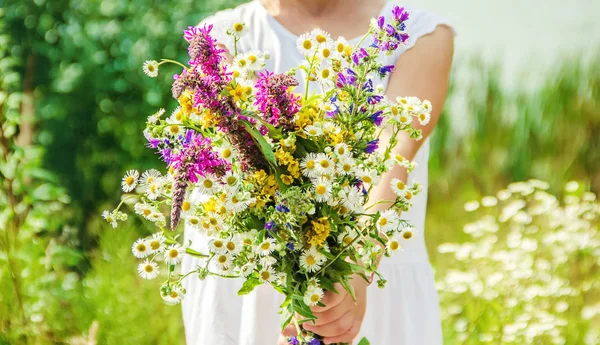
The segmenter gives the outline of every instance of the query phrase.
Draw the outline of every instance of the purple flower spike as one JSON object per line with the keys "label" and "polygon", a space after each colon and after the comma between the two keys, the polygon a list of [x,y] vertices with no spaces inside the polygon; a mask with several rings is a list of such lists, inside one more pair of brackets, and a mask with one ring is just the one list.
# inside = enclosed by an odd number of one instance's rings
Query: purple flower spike
{"label": "purple flower spike", "polygon": [[382,125],[381,124],[383,120],[383,112],[380,110],[371,115],[372,122],[373,121],[378,127]]}
{"label": "purple flower spike", "polygon": [[368,142],[367,145],[365,149],[365,153],[371,154],[377,150],[378,148],[379,139],[375,139],[373,140]]}
{"label": "purple flower spike", "polygon": [[383,16],[379,16],[377,22],[377,23],[379,27],[379,28],[383,28],[383,26],[385,22],[385,17]]}

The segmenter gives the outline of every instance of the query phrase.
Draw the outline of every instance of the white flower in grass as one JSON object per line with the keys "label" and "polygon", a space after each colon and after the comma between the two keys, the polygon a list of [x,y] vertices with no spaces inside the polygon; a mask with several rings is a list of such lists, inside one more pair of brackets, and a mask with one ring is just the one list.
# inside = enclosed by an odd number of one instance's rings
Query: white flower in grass
{"label": "white flower in grass", "polygon": [[323,134],[323,130],[322,127],[314,125],[309,125],[304,128],[304,132],[309,136],[314,137],[320,136]]}
{"label": "white flower in grass", "polygon": [[170,285],[172,286],[163,285],[161,288],[161,296],[165,302],[170,305],[175,305],[181,302],[185,295],[185,290],[179,285]]}
{"label": "white flower in grass", "polygon": [[165,215],[159,212],[153,212],[146,218],[150,221],[154,223],[159,226],[163,226],[166,222]]}
{"label": "white flower in grass", "polygon": [[135,257],[140,258],[144,258],[151,254],[151,250],[149,245],[147,241],[144,239],[140,238],[133,243],[132,248],[132,252]]}
{"label": "white flower in grass", "polygon": [[300,257],[300,266],[308,272],[315,272],[319,270],[324,262],[326,261],[326,257],[313,247],[309,249],[304,251]]}
{"label": "white flower in grass", "polygon": [[213,194],[217,191],[219,186],[218,181],[215,177],[210,174],[205,175],[207,176],[199,176],[198,180],[197,185],[201,193],[209,195]]}
{"label": "white flower in grass", "polygon": [[225,253],[227,252],[215,255],[213,259],[216,264],[222,267],[230,267],[232,263],[232,256],[228,253]]}
{"label": "white flower in grass", "polygon": [[276,244],[273,238],[266,238],[255,248],[255,252],[261,256],[265,256],[270,254],[275,250]]}
{"label": "white flower in grass", "polygon": [[173,244],[165,250],[164,255],[165,260],[168,264],[173,265],[174,265],[180,262],[183,258],[183,256],[185,252],[185,247],[182,246],[178,244]]}
{"label": "white flower in grass", "polygon": [[103,210],[102,217],[114,228],[116,228],[118,224],[117,221],[116,213],[114,211],[112,212],[105,210],[104,212]]}
{"label": "white flower in grass", "polygon": [[153,254],[161,251],[164,250],[164,244],[166,241],[166,237],[161,233],[154,233],[150,239],[148,240],[148,244],[150,248],[151,253]]}
{"label": "white flower in grass", "polygon": [[159,269],[158,264],[153,261],[149,261],[147,258],[144,262],[138,265],[138,272],[140,276],[144,279],[150,280],[156,278],[159,274]]}
{"label": "white flower in grass", "polygon": [[329,202],[332,196],[332,186],[329,180],[322,178],[318,178],[313,184],[312,189],[316,196],[316,202]]}
{"label": "white flower in grass", "polygon": [[405,183],[401,180],[396,178],[393,178],[390,183],[393,191],[398,197],[403,198],[404,198],[408,190],[408,188]]}
{"label": "white flower in grass", "polygon": [[209,243],[209,250],[211,253],[220,254],[225,253],[227,250],[225,241],[221,239],[212,239]]}
{"label": "white flower in grass", "polygon": [[341,58],[344,53],[346,49],[347,45],[347,42],[345,38],[341,37],[339,37],[333,44],[333,51],[336,58]]}
{"label": "white flower in grass", "polygon": [[298,37],[297,42],[297,48],[300,53],[304,56],[310,56],[312,57],[317,46],[317,42],[316,41],[312,35],[308,33],[306,33]]}
{"label": "white flower in grass", "polygon": [[314,306],[318,304],[318,302],[320,302],[323,297],[324,293],[323,289],[319,287],[313,287],[311,286],[307,291],[304,297],[304,302],[309,306]]}
{"label": "white flower in grass", "polygon": [[397,229],[399,225],[399,216],[395,210],[386,210],[380,214],[380,216],[377,221],[376,225],[377,229],[381,232],[385,232],[392,231]]}
{"label": "white flower in grass", "polygon": [[159,65],[157,61],[153,60],[148,60],[144,62],[143,66],[143,70],[146,75],[152,78],[154,78],[158,76],[159,69]]}
{"label": "white flower in grass", "polygon": [[263,282],[271,282],[278,278],[278,276],[275,272],[273,268],[274,267],[266,267],[259,271],[259,279]]}
{"label": "white flower in grass", "polygon": [[303,175],[310,178],[316,177],[318,175],[317,164],[317,155],[313,153],[310,153],[305,156],[301,162],[300,166],[302,170]]}

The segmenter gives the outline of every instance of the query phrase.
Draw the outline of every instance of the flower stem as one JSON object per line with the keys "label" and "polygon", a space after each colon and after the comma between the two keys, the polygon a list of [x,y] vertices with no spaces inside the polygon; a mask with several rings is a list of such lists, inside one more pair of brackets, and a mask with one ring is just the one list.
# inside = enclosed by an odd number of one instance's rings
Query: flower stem
{"label": "flower stem", "polygon": [[180,66],[184,69],[187,69],[188,67],[177,61],[168,59],[161,59],[161,63],[160,61],[159,66],[164,63],[172,63]]}

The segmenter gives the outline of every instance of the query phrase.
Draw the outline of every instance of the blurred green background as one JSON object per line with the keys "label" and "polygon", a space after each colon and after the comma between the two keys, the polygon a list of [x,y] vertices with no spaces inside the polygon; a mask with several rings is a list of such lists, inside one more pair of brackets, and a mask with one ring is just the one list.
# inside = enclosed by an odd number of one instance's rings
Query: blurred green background
{"label": "blurred green background", "polygon": [[[235,5],[242,1],[56,0],[0,0],[0,344],[173,344],[184,343],[180,309],[164,305],[158,294],[158,282],[142,282],[135,272],[135,262],[129,251],[133,240],[150,232],[141,222],[130,218],[128,228],[112,229],[98,217],[102,209],[109,208],[118,200],[121,175],[129,168],[145,169],[161,165],[151,151],[145,148],[142,133],[145,117],[170,101],[170,91],[165,86],[170,74],[162,73],[159,82],[145,78],[140,68],[144,60],[163,57],[183,57],[186,51],[181,31],[217,10]],[[535,178],[549,182],[549,192],[562,198],[564,184],[573,179],[581,182],[580,189],[600,192],[600,59],[573,55],[555,62],[533,85],[521,85],[519,76],[513,76],[512,87],[505,86],[503,58],[491,59],[465,49],[457,51],[448,104],[432,139],[426,242],[438,277],[446,277],[453,264],[436,250],[441,243],[468,241],[462,227],[475,219],[462,208],[466,201],[495,193],[511,182]],[[503,332],[501,321],[470,311],[463,315],[467,337],[460,335],[452,315],[443,321],[447,344],[482,343],[481,328]],[[563,273],[575,282],[593,278],[579,307],[598,304],[600,253],[589,249],[572,252],[583,261]],[[589,330],[598,325],[598,313],[583,318],[580,311],[569,314],[568,344],[596,344]],[[599,239],[597,218],[580,229],[593,240]],[[545,340],[533,339],[531,344],[548,344]],[[585,51],[599,51],[598,46],[587,46]],[[468,294],[464,295],[463,305],[469,305]],[[490,343],[506,343],[493,337]],[[508,308],[499,299],[498,308]]]}

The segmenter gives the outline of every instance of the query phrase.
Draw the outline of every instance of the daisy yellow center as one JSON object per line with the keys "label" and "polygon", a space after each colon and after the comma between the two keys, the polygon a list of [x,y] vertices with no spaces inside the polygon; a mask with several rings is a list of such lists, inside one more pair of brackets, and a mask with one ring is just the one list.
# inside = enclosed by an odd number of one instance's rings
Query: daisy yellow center
{"label": "daisy yellow center", "polygon": [[346,152],[344,147],[339,147],[337,151],[339,155],[344,155]]}
{"label": "daisy yellow center", "polygon": [[149,184],[153,182],[154,181],[154,177],[153,176],[149,176],[147,179],[147,184]]}
{"label": "daisy yellow center", "polygon": [[250,55],[249,54],[248,59],[251,63],[255,63],[257,61],[257,57],[254,55]]}
{"label": "daisy yellow center", "polygon": [[231,149],[227,148],[223,150],[222,154],[223,158],[228,158],[230,157],[232,152],[231,153]]}
{"label": "daisy yellow center", "polygon": [[227,261],[227,257],[224,255],[220,255],[218,258],[218,262],[221,264],[223,264]]}
{"label": "daisy yellow center", "polygon": [[326,48],[322,50],[322,56],[328,59],[331,54],[331,53],[330,49]]}
{"label": "daisy yellow center", "polygon": [[181,206],[183,211],[187,211],[190,210],[191,206],[191,203],[188,201],[184,201]]}
{"label": "daisy yellow center", "polygon": [[150,242],[150,246],[152,250],[157,250],[160,246],[160,242],[156,240],[154,240]]}
{"label": "daisy yellow center", "polygon": [[232,72],[234,78],[236,78],[240,76],[240,72],[238,70],[234,70],[233,73]]}
{"label": "daisy yellow center", "polygon": [[306,263],[311,266],[316,264],[316,261],[314,257],[315,256],[309,255],[306,258]]}
{"label": "daisy yellow center", "polygon": [[423,108],[428,109],[429,109],[429,105],[427,104],[423,104]]}
{"label": "daisy yellow center", "polygon": [[182,115],[183,115],[181,111],[179,113],[178,111],[175,115],[176,120],[181,121],[182,119]]}
{"label": "daisy yellow center", "polygon": [[317,194],[322,195],[326,194],[326,192],[327,190],[325,185],[321,184],[319,184],[318,186],[317,184],[316,190]]}
{"label": "daisy yellow center", "polygon": [[147,248],[145,244],[141,243],[140,243],[136,246],[136,250],[140,252],[145,252]]}
{"label": "daisy yellow center", "polygon": [[178,297],[178,293],[176,291],[172,291],[170,295],[172,298],[176,298]]}
{"label": "daisy yellow center", "polygon": [[347,172],[351,171],[351,165],[349,164],[345,164],[343,165],[343,169],[346,173]]}
{"label": "daisy yellow center", "polygon": [[390,249],[394,251],[399,249],[399,243],[396,241],[392,241],[390,244]]}
{"label": "daisy yellow center", "polygon": [[199,221],[197,218],[193,217],[189,219],[190,224],[195,225],[196,225],[200,222]]}
{"label": "daisy yellow center", "polygon": [[315,161],[313,160],[309,160],[308,162],[307,160],[306,167],[308,169],[314,169],[315,167]]}
{"label": "daisy yellow center", "polygon": [[307,50],[311,49],[312,47],[312,42],[309,40],[305,40],[302,44],[303,48]]}
{"label": "daisy yellow center", "polygon": [[237,204],[239,201],[239,199],[235,196],[233,196],[231,200],[231,201],[233,204]]}
{"label": "daisy yellow center", "polygon": [[338,53],[340,53],[344,52],[344,48],[345,48],[343,43],[339,43],[336,45],[336,49]]}
{"label": "daisy yellow center", "polygon": [[250,245],[252,244],[252,240],[248,238],[247,238],[243,240],[243,244],[246,245]]}
{"label": "daisy yellow center", "polygon": [[426,115],[424,114],[420,114],[419,117],[421,121],[424,121],[426,119]]}
{"label": "daisy yellow center", "polygon": [[238,62],[238,66],[241,67],[245,67],[246,63],[247,65],[246,60],[242,59],[241,59]]}
{"label": "daisy yellow center", "polygon": [[412,193],[408,192],[407,192],[405,196],[406,199],[409,200],[412,198]]}
{"label": "daisy yellow center", "polygon": [[204,187],[208,189],[213,187],[213,182],[210,180],[204,180],[203,185]]}
{"label": "daisy yellow center", "polygon": [[151,193],[155,193],[157,189],[157,186],[154,184],[153,183],[150,187],[150,191]]}
{"label": "daisy yellow center", "polygon": [[270,276],[270,273],[268,271],[264,271],[260,273],[262,279],[265,280],[269,280]]}
{"label": "daisy yellow center", "polygon": [[372,178],[369,176],[363,176],[362,180],[364,180],[362,181],[366,183],[370,183],[372,182]]}
{"label": "daisy yellow center", "polygon": [[408,104],[407,100],[405,99],[400,99],[400,103],[404,104]]}
{"label": "daisy yellow center", "polygon": [[398,113],[398,108],[396,106],[392,106],[391,109],[393,115],[397,115]]}
{"label": "daisy yellow center", "polygon": [[224,245],[222,241],[218,240],[215,240],[213,244],[215,248],[222,248],[223,246]]}
{"label": "daisy yellow center", "polygon": [[227,243],[226,248],[231,251],[235,250],[236,245],[234,244],[236,243],[234,243],[230,241],[230,242]]}
{"label": "daisy yellow center", "polygon": [[218,213],[223,214],[227,212],[227,210],[225,206],[223,205],[221,205],[218,211]]}
{"label": "daisy yellow center", "polygon": [[169,252],[169,257],[173,259],[178,257],[179,253],[178,250],[174,249],[171,249]]}
{"label": "daisy yellow center", "polygon": [[412,111],[414,111],[414,107],[411,105],[410,104],[407,108],[407,110]]}
{"label": "daisy yellow center", "polygon": [[324,78],[328,78],[330,75],[330,70],[328,69],[323,69],[321,72],[321,77]]}
{"label": "daisy yellow center", "polygon": [[148,63],[147,68],[149,72],[154,72],[155,70],[155,66],[153,64],[149,64]]}
{"label": "daisy yellow center", "polygon": [[237,182],[237,178],[233,176],[229,176],[226,181],[227,184],[229,185],[233,185]]}
{"label": "daisy yellow center", "polygon": [[400,118],[400,121],[403,122],[407,122],[408,120],[406,116],[402,115]]}
{"label": "daisy yellow center", "polygon": [[320,162],[320,166],[324,169],[325,169],[329,168],[330,164],[328,160],[321,160]]}
{"label": "daisy yellow center", "polygon": [[403,156],[398,154],[398,155],[395,156],[396,160],[401,161],[405,160],[404,159],[404,158]]}
{"label": "daisy yellow center", "polygon": [[320,300],[320,296],[318,294],[314,294],[310,296],[310,298],[311,302],[316,303]]}
{"label": "daisy yellow center", "polygon": [[403,235],[402,235],[404,239],[408,239],[412,238],[413,235],[411,231],[407,231],[403,232]]}
{"label": "daisy yellow center", "polygon": [[150,209],[144,209],[143,212],[144,216],[147,216],[151,214],[152,213]]}
{"label": "daisy yellow center", "polygon": [[343,242],[345,245],[349,245],[353,240],[354,239],[350,236],[346,236],[345,238],[344,236]]}
{"label": "daisy yellow center", "polygon": [[382,218],[379,220],[379,224],[382,226],[384,226],[388,224],[388,222],[387,218]]}
{"label": "daisy yellow center", "polygon": [[154,270],[153,266],[151,265],[147,265],[144,267],[144,271],[148,273],[152,273]]}
{"label": "daisy yellow center", "polygon": [[399,181],[396,185],[396,187],[400,190],[404,190],[405,188],[405,184],[401,181]]}
{"label": "daisy yellow center", "polygon": [[214,226],[216,226],[218,223],[217,219],[213,217],[212,216],[209,220],[209,223]]}
{"label": "daisy yellow center", "polygon": [[317,134],[317,130],[315,129],[310,129],[309,132],[310,135],[315,135]]}
{"label": "daisy yellow center", "polygon": [[173,126],[170,126],[170,132],[175,134],[179,133],[180,129],[179,130],[179,126],[175,125],[171,125]]}
{"label": "daisy yellow center", "polygon": [[126,184],[128,185],[132,185],[134,182],[134,178],[132,176],[128,176],[125,181]]}
{"label": "daisy yellow center", "polygon": [[267,251],[265,250],[269,250],[271,245],[269,242],[265,242],[263,243],[262,243],[260,247],[261,249]]}
{"label": "daisy yellow center", "polygon": [[240,32],[244,29],[244,25],[241,23],[235,23],[233,27],[236,32]]}
{"label": "daisy yellow center", "polygon": [[208,222],[203,221],[202,224],[202,226],[203,228],[208,230],[209,228],[210,230],[210,223]]}
{"label": "daisy yellow center", "polygon": [[326,38],[324,35],[318,34],[315,38],[318,43],[322,43],[326,42],[327,39]]}
{"label": "daisy yellow center", "polygon": [[344,207],[346,206],[341,206],[340,209],[340,213],[345,214],[347,214],[349,212],[348,208]]}

